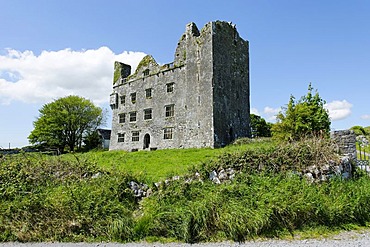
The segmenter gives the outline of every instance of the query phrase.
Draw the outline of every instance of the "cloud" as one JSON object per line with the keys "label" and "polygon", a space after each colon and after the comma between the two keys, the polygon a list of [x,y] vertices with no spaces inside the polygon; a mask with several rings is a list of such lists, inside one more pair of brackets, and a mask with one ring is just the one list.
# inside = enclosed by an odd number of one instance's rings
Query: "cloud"
{"label": "cloud", "polygon": [[266,107],[265,107],[263,112],[264,112],[267,121],[271,121],[275,122],[276,120],[276,116],[281,110],[281,108],[273,108],[268,106]]}
{"label": "cloud", "polygon": [[325,105],[324,107],[329,111],[329,116],[332,121],[335,121],[344,119],[348,117],[351,113],[352,104],[351,104],[345,100],[340,101],[336,100],[326,104]]}
{"label": "cloud", "polygon": [[361,118],[366,120],[370,119],[370,115],[368,114],[366,115],[362,115]]}
{"label": "cloud", "polygon": [[48,102],[57,98],[69,95],[77,95],[88,98],[98,104],[108,102],[110,93],[112,90],[113,71],[114,61],[119,61],[131,65],[133,73],[140,60],[147,54],[140,52],[129,52],[125,51],[120,54],[115,54],[107,47],[99,47],[101,48],[79,51],[74,51],[70,49],[66,49],[57,51],[43,51],[40,55],[36,56],[32,51],[26,51],[22,52],[11,49],[6,50],[6,55],[0,55],[0,104],[8,104],[14,101],[19,101],[29,103],[40,103]]}
{"label": "cloud", "polygon": [[250,111],[251,114],[254,114],[260,116],[260,114],[258,110],[259,109],[253,108],[251,108]]}

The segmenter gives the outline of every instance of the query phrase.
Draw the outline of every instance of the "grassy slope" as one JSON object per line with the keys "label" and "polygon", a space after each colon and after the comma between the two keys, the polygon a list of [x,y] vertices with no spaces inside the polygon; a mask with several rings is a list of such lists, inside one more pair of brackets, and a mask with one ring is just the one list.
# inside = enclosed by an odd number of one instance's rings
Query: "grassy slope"
{"label": "grassy slope", "polygon": [[176,149],[158,150],[150,152],[148,151],[130,152],[120,151],[109,151],[91,152],[83,154],[79,154],[77,157],[95,162],[101,168],[114,171],[132,173],[137,176],[141,177],[149,183],[163,180],[171,176],[181,175],[187,172],[191,167],[210,160],[215,159],[220,155],[224,153],[228,153],[237,152],[241,150],[252,149],[269,146],[272,142],[257,142],[240,145],[233,145],[219,149],[201,148],[203,149]]}
{"label": "grassy slope", "polygon": [[[271,146],[272,142],[258,142],[217,149],[158,150],[154,152],[139,152],[129,153],[121,151],[107,152],[91,152],[83,154],[72,154],[55,157],[32,154],[0,157],[0,187],[0,241],[134,241],[166,239],[189,242],[229,240],[241,241],[255,237],[278,237],[298,231],[300,235],[311,234],[316,231],[369,226],[370,196],[370,177],[364,176],[353,180],[345,181],[338,179],[325,183],[311,184],[296,176],[262,173],[257,174],[245,172],[239,174],[232,182],[216,185],[207,179],[209,170],[220,165],[225,168],[233,165],[253,167],[260,162],[278,164],[280,160],[288,164],[308,160],[306,153],[313,157],[315,153],[305,149],[308,145],[292,146],[278,150],[279,157],[264,151]],[[201,163],[199,167],[204,173],[203,182],[184,183],[184,180],[175,181],[153,192],[152,196],[139,203],[128,188],[128,182],[141,174],[138,181],[146,183],[160,181],[168,176],[184,174],[191,167]],[[99,170],[109,171],[95,177]],[[216,157],[226,153],[221,159]],[[211,159],[217,162],[206,163]]]}

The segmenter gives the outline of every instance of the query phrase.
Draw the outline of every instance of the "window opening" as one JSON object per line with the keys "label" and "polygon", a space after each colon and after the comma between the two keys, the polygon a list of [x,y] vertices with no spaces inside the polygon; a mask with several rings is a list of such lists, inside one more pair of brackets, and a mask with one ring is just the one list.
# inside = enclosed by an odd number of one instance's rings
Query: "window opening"
{"label": "window opening", "polygon": [[130,117],[129,121],[131,122],[135,122],[137,117],[137,112],[130,112]]}
{"label": "window opening", "polygon": [[123,105],[125,105],[125,95],[121,95],[123,96],[120,96],[120,103]]}
{"label": "window opening", "polygon": [[134,142],[139,141],[139,131],[132,131],[132,141]]}
{"label": "window opening", "polygon": [[119,123],[125,123],[126,117],[126,113],[123,113],[119,114]]}
{"label": "window opening", "polygon": [[131,101],[134,105],[136,102],[136,91],[135,93],[131,93]]}
{"label": "window opening", "polygon": [[125,133],[118,133],[118,142],[124,142],[125,137]]}
{"label": "window opening", "polygon": [[144,120],[148,120],[152,119],[152,109],[151,108],[149,109],[144,109]]}
{"label": "window opening", "polygon": [[164,128],[164,139],[173,139],[173,128],[171,127],[167,127],[169,128]]}
{"label": "window opening", "polygon": [[149,69],[147,69],[143,71],[143,76],[148,76],[149,74]]}
{"label": "window opening", "polygon": [[166,89],[167,93],[172,93],[174,90],[174,82],[170,82],[172,83],[167,83],[166,85]]}
{"label": "window opening", "polygon": [[148,99],[152,98],[152,88],[149,88],[145,90],[147,100]]}
{"label": "window opening", "polygon": [[174,115],[174,105],[169,105],[165,106],[165,117],[173,117]]}

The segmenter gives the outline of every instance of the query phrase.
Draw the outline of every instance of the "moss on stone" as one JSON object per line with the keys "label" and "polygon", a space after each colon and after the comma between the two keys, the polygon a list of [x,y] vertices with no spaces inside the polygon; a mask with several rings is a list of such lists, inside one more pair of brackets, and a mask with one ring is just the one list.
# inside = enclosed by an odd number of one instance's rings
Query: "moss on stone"
{"label": "moss on stone", "polygon": [[113,84],[121,77],[121,66],[119,62],[115,61],[114,67],[114,71]]}

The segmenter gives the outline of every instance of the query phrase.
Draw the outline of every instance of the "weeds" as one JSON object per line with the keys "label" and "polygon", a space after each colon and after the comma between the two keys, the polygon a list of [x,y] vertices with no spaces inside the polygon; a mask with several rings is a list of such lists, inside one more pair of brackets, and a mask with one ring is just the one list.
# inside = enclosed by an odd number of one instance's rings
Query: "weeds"
{"label": "weeds", "polygon": [[[161,152],[131,154],[114,152],[94,152],[89,155],[72,155],[57,157],[24,154],[2,157],[0,161],[0,241],[99,241],[172,240],[192,243],[206,241],[231,240],[240,242],[257,237],[278,237],[310,229],[346,229],[350,227],[367,226],[370,221],[370,177],[359,172],[352,180],[333,179],[320,183],[309,183],[293,172],[312,165],[323,164],[338,157],[332,152],[335,147],[325,140],[304,140],[299,143],[274,145],[271,141],[233,145],[221,150],[188,150],[179,156],[193,161],[188,165],[180,164],[182,173],[174,173],[188,178],[196,171],[200,172],[203,181],[195,180],[186,183],[184,179],[173,181],[157,189],[153,188],[153,195],[139,202],[133,195],[128,186],[129,181],[151,181],[164,176],[164,172],[156,175],[129,171],[101,163],[111,154],[114,158],[110,158],[106,162],[123,159],[128,160],[140,160],[135,167],[136,171],[140,171],[140,163],[148,157],[145,167],[151,166],[151,159],[155,159],[154,168],[159,170],[159,164],[166,164],[158,162],[163,156],[177,155],[176,150]],[[232,168],[240,171],[232,181],[217,185],[208,180],[208,171]],[[163,167],[166,171],[176,172],[177,167],[170,169]],[[167,161],[176,162],[176,158],[167,157]],[[200,158],[198,165],[194,164],[196,157]],[[194,166],[187,174],[186,169],[190,166]]]}

